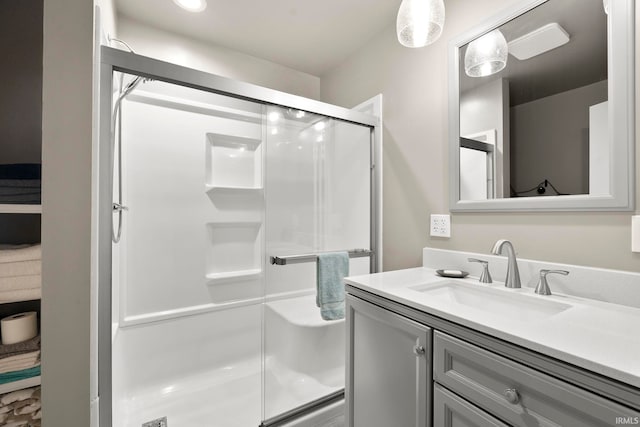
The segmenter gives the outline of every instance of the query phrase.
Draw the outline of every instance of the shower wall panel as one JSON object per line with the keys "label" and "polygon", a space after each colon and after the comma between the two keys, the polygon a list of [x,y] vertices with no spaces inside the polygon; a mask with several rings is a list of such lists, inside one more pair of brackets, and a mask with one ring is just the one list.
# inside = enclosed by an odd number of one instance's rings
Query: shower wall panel
{"label": "shower wall panel", "polygon": [[[127,98],[123,106],[124,164],[123,170],[124,204],[130,209],[126,212],[122,242],[122,277],[121,287],[123,319],[134,319],[174,310],[182,310],[209,304],[260,297],[262,293],[258,283],[250,277],[245,285],[236,282],[231,290],[216,293],[214,281],[226,273],[240,280],[236,271],[260,272],[261,266],[261,244],[262,212],[260,194],[249,191],[229,194],[234,189],[260,190],[262,178],[262,162],[261,147],[262,129],[260,105],[246,102],[238,109],[238,101],[233,99],[234,108],[213,108],[211,104],[166,95],[167,84],[147,83]],[[233,288],[240,290],[234,296]]]}
{"label": "shower wall panel", "polygon": [[263,209],[263,106],[258,104],[159,82],[144,82],[124,100],[122,109],[123,183],[124,223],[121,242],[113,246],[113,324],[112,373],[114,426],[133,427],[166,416],[170,425],[193,426],[259,425],[262,414],[261,361],[264,244]]}

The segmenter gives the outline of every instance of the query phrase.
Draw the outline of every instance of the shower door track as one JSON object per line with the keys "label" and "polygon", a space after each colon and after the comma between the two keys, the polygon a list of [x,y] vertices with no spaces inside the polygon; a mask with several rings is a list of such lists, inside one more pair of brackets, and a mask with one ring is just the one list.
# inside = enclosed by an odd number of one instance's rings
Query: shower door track
{"label": "shower door track", "polygon": [[[376,167],[376,160],[382,155],[374,144],[381,129],[381,122],[379,118],[365,113],[223,77],[109,47],[101,46],[99,54],[100,61],[99,118],[100,122],[98,151],[97,210],[95,217],[97,224],[98,329],[97,356],[99,411],[99,422],[102,427],[112,427],[112,331],[111,272],[112,260],[111,233],[113,181],[111,167],[113,160],[110,141],[111,128],[110,123],[114,72],[127,73],[151,79],[263,104],[291,108],[369,127],[371,132],[370,221],[370,250],[374,255],[370,257],[370,272],[377,272],[381,258],[379,222],[381,215],[378,197],[381,188],[380,173]],[[343,390],[302,406],[272,419],[264,426],[275,426],[284,421],[304,414],[338,399],[345,394]]]}
{"label": "shower door track", "polygon": [[292,422],[304,416],[312,413],[319,409],[340,401],[344,399],[344,389],[340,390],[318,399],[312,401],[272,418],[263,421],[258,427],[279,427],[284,425],[287,423]]}

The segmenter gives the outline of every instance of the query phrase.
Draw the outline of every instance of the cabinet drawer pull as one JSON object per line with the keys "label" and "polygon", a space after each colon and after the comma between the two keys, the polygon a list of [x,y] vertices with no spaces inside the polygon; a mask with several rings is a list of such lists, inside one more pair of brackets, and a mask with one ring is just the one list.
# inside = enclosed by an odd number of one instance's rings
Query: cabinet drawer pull
{"label": "cabinet drawer pull", "polygon": [[426,351],[424,347],[420,345],[415,345],[413,348],[413,350],[414,354],[418,357],[425,355]]}
{"label": "cabinet drawer pull", "polygon": [[512,404],[516,404],[519,403],[520,397],[519,392],[515,389],[507,389],[504,391],[504,395],[507,401]]}

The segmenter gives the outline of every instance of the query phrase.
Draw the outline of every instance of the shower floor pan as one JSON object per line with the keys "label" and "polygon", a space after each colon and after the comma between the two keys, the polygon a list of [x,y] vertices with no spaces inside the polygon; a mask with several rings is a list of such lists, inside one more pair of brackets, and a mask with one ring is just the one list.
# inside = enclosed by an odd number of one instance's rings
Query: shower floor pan
{"label": "shower floor pan", "polygon": [[[249,359],[232,366],[222,367],[203,374],[186,377],[182,381],[147,390],[142,390],[135,395],[118,401],[114,415],[114,426],[131,427],[140,427],[146,422],[167,416],[167,427],[257,427],[261,421],[262,389],[255,386],[261,383],[261,373],[256,359]],[[309,376],[290,370],[273,360],[267,360],[267,373],[266,378],[269,388],[266,400],[266,412],[275,414],[286,411],[300,404],[301,399],[309,401],[336,391],[335,387],[328,386]],[[327,374],[331,383],[344,376],[342,368]],[[301,427],[308,425],[315,427],[320,424],[312,424],[302,423]]]}

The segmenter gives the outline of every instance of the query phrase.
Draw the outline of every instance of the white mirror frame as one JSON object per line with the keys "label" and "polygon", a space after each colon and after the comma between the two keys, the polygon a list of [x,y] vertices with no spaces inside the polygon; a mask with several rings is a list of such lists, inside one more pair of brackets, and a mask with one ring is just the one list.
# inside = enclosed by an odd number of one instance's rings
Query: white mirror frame
{"label": "white mirror frame", "polygon": [[460,48],[481,35],[511,20],[544,3],[549,0],[523,0],[515,6],[508,9],[474,27],[449,43],[449,119],[450,211],[463,211],[630,211],[634,210],[635,187],[635,57],[634,0],[616,0],[610,2],[608,33],[608,73],[609,79],[608,92],[610,125],[609,140],[616,142],[611,145],[610,186],[610,195],[577,195],[476,200],[460,200],[460,161],[459,146],[460,128],[459,83]]}

